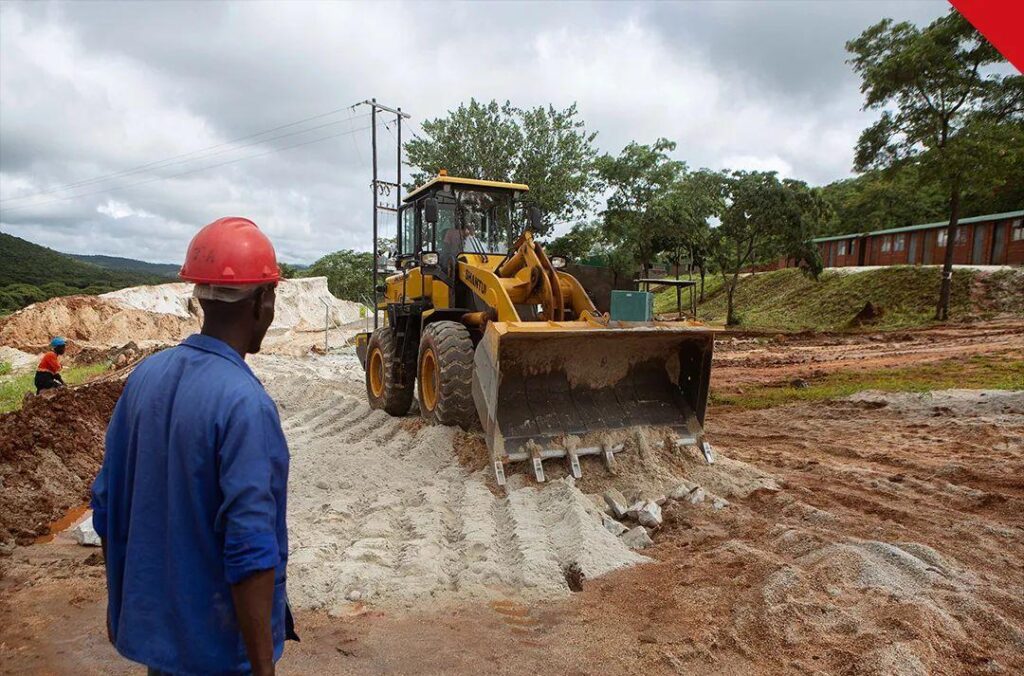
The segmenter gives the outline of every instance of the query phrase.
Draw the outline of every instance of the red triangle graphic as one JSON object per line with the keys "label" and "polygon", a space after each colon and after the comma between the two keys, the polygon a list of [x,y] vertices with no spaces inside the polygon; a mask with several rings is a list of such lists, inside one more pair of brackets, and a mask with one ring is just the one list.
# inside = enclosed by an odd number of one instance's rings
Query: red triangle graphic
{"label": "red triangle graphic", "polygon": [[996,49],[1019,71],[1024,72],[1024,0],[950,0],[951,4],[979,31],[983,34]]}

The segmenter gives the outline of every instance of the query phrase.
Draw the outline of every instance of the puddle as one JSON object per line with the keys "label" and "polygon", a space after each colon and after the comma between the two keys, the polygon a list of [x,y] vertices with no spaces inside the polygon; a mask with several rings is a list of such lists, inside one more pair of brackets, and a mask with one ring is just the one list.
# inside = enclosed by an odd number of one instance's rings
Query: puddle
{"label": "puddle", "polygon": [[89,504],[85,504],[71,508],[64,516],[49,525],[48,529],[48,533],[37,537],[32,544],[41,544],[50,542],[60,533],[74,525],[83,516],[89,511]]}

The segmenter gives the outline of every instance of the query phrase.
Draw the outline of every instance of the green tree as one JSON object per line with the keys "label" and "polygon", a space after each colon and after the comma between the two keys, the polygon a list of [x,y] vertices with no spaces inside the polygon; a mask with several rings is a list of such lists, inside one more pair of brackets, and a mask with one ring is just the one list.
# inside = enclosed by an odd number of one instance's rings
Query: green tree
{"label": "green tree", "polygon": [[[845,46],[853,56],[849,62],[862,79],[861,91],[865,96],[865,109],[883,110],[879,120],[861,133],[856,150],[855,169],[860,170],[898,166],[912,161],[942,186],[948,198],[948,242],[954,242],[963,193],[976,186],[1001,182],[1008,174],[1007,168],[1019,164],[1024,141],[1024,76],[1002,74],[989,66],[1006,63],[995,49],[955,9],[922,29],[908,22],[895,23],[890,19],[881,20]],[[947,245],[936,319],[946,320],[948,313],[954,247]]]}
{"label": "green tree", "polygon": [[564,256],[574,262],[596,253],[596,249],[603,241],[603,235],[600,220],[591,222],[579,222],[573,225],[569,232],[555,238],[545,245],[545,251],[550,255],[559,255]]}
{"label": "green tree", "polygon": [[828,206],[816,191],[801,182],[790,180],[780,181],[774,172],[755,172],[735,171],[725,180],[727,206],[722,215],[720,225],[712,231],[712,253],[727,293],[727,325],[739,324],[734,305],[734,296],[740,274],[751,266],[776,260],[781,256],[796,257],[816,275],[822,266],[814,247],[808,243],[809,236],[829,215]]}
{"label": "green tree", "polygon": [[603,155],[596,160],[597,171],[606,189],[611,191],[602,215],[606,236],[642,267],[644,276],[657,255],[667,247],[672,236],[670,214],[663,206],[663,200],[670,187],[684,175],[687,166],[682,162],[673,160],[667,154],[675,149],[677,144],[661,137],[653,145],[643,145],[632,142],[617,156]]}
{"label": "green tree", "polygon": [[404,145],[408,163],[417,169],[412,174],[413,184],[421,184],[445,168],[450,175],[486,180],[519,182],[531,186],[525,200],[542,209],[544,228],[538,235],[548,234],[555,223],[569,221],[584,215],[592,205],[595,186],[593,164],[596,153],[593,144],[596,134],[587,132],[574,104],[560,111],[552,106],[521,109],[507,101],[500,105],[496,102],[484,103],[472,99],[443,117],[425,121],[422,125],[425,135],[413,138]]}
{"label": "green tree", "polygon": [[278,264],[283,279],[292,279],[299,276],[299,268],[294,265],[282,262]]}
{"label": "green tree", "polygon": [[935,181],[925,180],[916,164],[906,164],[886,170],[871,170],[856,177],[833,182],[822,188],[822,196],[833,209],[834,217],[821,234],[841,234],[864,232],[936,221],[944,215],[947,205],[947,199],[941,186]]}
{"label": "green tree", "polygon": [[351,250],[341,250],[324,256],[319,259],[304,272],[303,277],[327,276],[329,290],[335,297],[358,302],[364,302],[372,296],[372,272],[373,258],[371,252],[358,252]]}
{"label": "green tree", "polygon": [[703,301],[703,292],[711,241],[710,218],[720,217],[725,207],[724,176],[720,173],[703,169],[699,171],[683,174],[675,183],[671,184],[663,195],[655,200],[655,209],[659,211],[661,220],[666,223],[665,250],[668,261],[676,267],[676,277],[680,265],[686,260],[691,271],[695,268],[699,270],[701,281],[699,298]]}

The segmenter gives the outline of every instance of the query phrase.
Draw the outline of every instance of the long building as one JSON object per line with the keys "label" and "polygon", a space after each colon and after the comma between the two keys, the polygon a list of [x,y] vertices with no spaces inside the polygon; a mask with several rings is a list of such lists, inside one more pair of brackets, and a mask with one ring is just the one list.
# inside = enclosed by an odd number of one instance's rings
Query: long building
{"label": "long building", "polygon": [[[818,246],[825,267],[867,266],[919,264],[926,265],[942,265],[945,256],[948,221],[881,230],[868,233],[858,233],[816,238],[812,240]],[[955,264],[991,265],[1024,265],[1024,210],[959,219],[953,246]]]}

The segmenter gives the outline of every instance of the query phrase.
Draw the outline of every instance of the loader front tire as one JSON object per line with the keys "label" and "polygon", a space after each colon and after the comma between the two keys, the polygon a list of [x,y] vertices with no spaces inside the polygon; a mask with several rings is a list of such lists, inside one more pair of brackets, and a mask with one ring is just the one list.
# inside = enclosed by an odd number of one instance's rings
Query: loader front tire
{"label": "loader front tire", "polygon": [[420,341],[418,373],[418,393],[420,409],[423,416],[445,425],[457,425],[467,430],[474,425],[476,418],[472,397],[472,381],[474,348],[468,330],[462,324],[452,321],[437,321],[424,328]]}
{"label": "loader front tire", "polygon": [[367,347],[366,370],[366,391],[371,408],[383,410],[393,416],[403,416],[409,412],[413,396],[415,371],[411,364],[405,369],[401,368],[399,357],[399,348],[391,326],[384,326],[376,329],[371,336]]}

